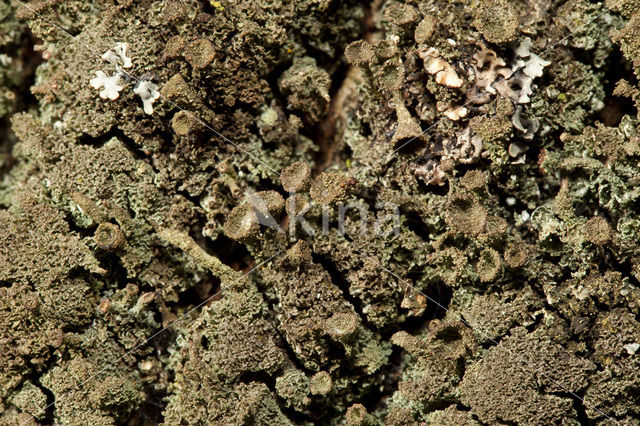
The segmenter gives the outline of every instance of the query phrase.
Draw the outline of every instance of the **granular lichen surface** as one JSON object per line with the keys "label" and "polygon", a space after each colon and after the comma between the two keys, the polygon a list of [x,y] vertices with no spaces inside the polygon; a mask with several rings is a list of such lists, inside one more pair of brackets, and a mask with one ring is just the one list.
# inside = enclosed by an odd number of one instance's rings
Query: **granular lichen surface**
{"label": "granular lichen surface", "polygon": [[8,0],[0,4],[0,425],[255,425],[640,425],[640,0],[297,0],[104,0]]}

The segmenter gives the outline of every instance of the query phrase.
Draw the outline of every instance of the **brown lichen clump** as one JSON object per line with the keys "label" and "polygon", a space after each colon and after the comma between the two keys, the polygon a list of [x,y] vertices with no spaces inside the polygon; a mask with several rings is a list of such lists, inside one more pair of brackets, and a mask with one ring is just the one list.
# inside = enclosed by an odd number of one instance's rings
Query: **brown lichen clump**
{"label": "brown lichen clump", "polygon": [[310,379],[309,388],[310,392],[314,395],[327,395],[332,391],[333,385],[331,377],[329,373],[325,371],[320,371],[312,376]]}
{"label": "brown lichen clump", "polygon": [[207,39],[198,39],[189,44],[185,52],[185,57],[192,66],[197,69],[204,69],[212,62],[216,55],[215,48],[212,42]]}
{"label": "brown lichen clump", "polygon": [[445,217],[450,227],[460,233],[478,234],[484,231],[487,218],[486,210],[482,206],[476,196],[472,194],[461,192],[450,194],[446,207],[446,213]]}
{"label": "brown lichen clump", "polygon": [[402,33],[409,32],[414,27],[420,18],[420,14],[416,8],[408,4],[397,2],[391,2],[386,8],[384,12],[384,18],[393,25],[395,30]]}
{"label": "brown lichen clump", "polygon": [[370,65],[375,56],[375,51],[373,47],[370,43],[364,40],[361,40],[350,43],[345,50],[345,56],[348,63],[359,68],[364,75],[371,86],[373,88],[373,74],[371,70]]}
{"label": "brown lichen clump", "polygon": [[254,207],[248,204],[241,204],[232,210],[224,225],[225,234],[231,238],[238,241],[246,241],[255,236],[259,229],[259,222]]}
{"label": "brown lichen clump", "polygon": [[461,184],[467,189],[475,191],[485,190],[488,180],[486,172],[479,170],[469,170],[461,179]]}
{"label": "brown lichen clump", "polygon": [[590,242],[597,245],[604,245],[611,239],[611,235],[612,231],[610,226],[606,219],[601,216],[594,216],[587,221],[585,225],[585,238]]}
{"label": "brown lichen clump", "polygon": [[490,1],[479,3],[474,10],[474,23],[476,27],[480,31],[487,41],[498,44],[507,42],[513,39],[520,25],[518,16],[512,4],[506,0],[490,0]]}
{"label": "brown lichen clump", "polygon": [[121,248],[125,243],[125,239],[124,235],[118,226],[107,222],[99,225],[95,232],[94,239],[97,246],[106,251],[115,251]]}
{"label": "brown lichen clump", "polygon": [[308,189],[311,178],[311,170],[307,163],[303,162],[297,162],[282,170],[280,177],[281,183],[284,190],[290,193],[296,193]]}
{"label": "brown lichen clump", "polygon": [[436,29],[437,24],[435,20],[432,16],[427,16],[419,22],[415,30],[414,38],[417,44],[425,44],[430,40]]}
{"label": "brown lichen clump", "polygon": [[310,191],[310,195],[313,200],[321,204],[330,204],[339,202],[344,200],[348,192],[349,188],[353,183],[344,174],[336,172],[323,172],[312,181]]}
{"label": "brown lichen clump", "polygon": [[369,414],[366,409],[362,404],[354,404],[347,410],[345,418],[346,418],[346,424],[350,426],[373,426],[378,424],[374,417]]}
{"label": "brown lichen clump", "polygon": [[493,281],[497,279],[502,269],[502,260],[500,254],[496,250],[488,249],[480,253],[480,256],[476,266],[477,273],[480,280],[485,283]]}

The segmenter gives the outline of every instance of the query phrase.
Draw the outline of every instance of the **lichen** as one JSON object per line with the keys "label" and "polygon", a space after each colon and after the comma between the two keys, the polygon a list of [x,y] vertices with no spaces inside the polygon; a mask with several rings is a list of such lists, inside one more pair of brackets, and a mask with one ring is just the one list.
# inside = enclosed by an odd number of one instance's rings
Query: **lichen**
{"label": "lichen", "polygon": [[36,0],[0,4],[0,424],[465,424],[637,424],[640,380],[640,267],[638,206],[640,201],[639,65],[640,3],[635,1],[386,0],[366,3],[347,0],[125,1]]}

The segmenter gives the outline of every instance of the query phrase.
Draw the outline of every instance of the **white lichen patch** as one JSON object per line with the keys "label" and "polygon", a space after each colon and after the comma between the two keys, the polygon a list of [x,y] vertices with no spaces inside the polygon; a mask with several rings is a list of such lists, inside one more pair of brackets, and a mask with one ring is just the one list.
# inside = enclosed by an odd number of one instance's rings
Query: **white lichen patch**
{"label": "white lichen patch", "polygon": [[551,62],[545,60],[531,51],[532,43],[528,38],[521,42],[515,53],[518,58],[512,66],[512,71],[515,75],[507,79],[499,81],[494,85],[501,96],[509,98],[519,104],[525,104],[530,102],[530,97],[533,93],[533,89],[532,84],[534,79],[542,76],[544,67],[550,66]]}
{"label": "white lichen patch", "polygon": [[[124,89],[120,84],[123,77],[127,80],[136,79],[127,74],[124,70],[133,67],[132,59],[129,55],[129,45],[125,42],[120,42],[102,55],[102,59],[114,66],[116,72],[110,77],[102,71],[96,71],[97,77],[90,81],[91,86],[96,89],[102,89],[100,93],[100,98],[114,100],[119,97],[119,92]],[[142,99],[144,112],[150,116],[153,112],[153,103],[161,96],[156,85],[150,82],[148,78],[142,77],[132,91]]]}
{"label": "white lichen patch", "polygon": [[640,348],[640,344],[636,343],[630,343],[632,344],[628,344],[624,345],[624,349],[626,350],[629,355],[634,355]]}
{"label": "white lichen patch", "polygon": [[483,149],[483,142],[478,136],[472,135],[471,127],[467,127],[456,136],[456,137],[445,140],[441,154],[443,158],[450,158],[461,164],[470,164],[476,162],[479,158],[480,160]]}
{"label": "white lichen patch", "polygon": [[534,136],[539,129],[540,125],[538,119],[528,119],[522,116],[522,107],[518,106],[515,112],[512,117],[512,123],[514,127],[523,133],[523,138],[528,140],[532,140]]}
{"label": "white lichen patch", "polygon": [[456,106],[446,109],[443,113],[443,115],[453,121],[457,121],[462,118],[466,117],[468,113],[468,109],[466,107],[462,106]]}
{"label": "white lichen patch", "polygon": [[430,49],[418,51],[418,55],[423,61],[425,70],[430,74],[435,76],[436,83],[445,86],[453,88],[460,88],[464,82],[458,75],[452,66],[446,61],[440,57],[438,51],[433,48],[428,48]]}
{"label": "white lichen patch", "polygon": [[532,43],[531,40],[527,38],[521,42],[515,52],[518,57],[527,59],[528,60],[521,63],[525,65],[523,71],[526,75],[532,78],[541,77],[543,74],[543,68],[548,66],[552,63],[531,52]]}
{"label": "white lichen patch", "polygon": [[125,42],[116,43],[114,47],[106,52],[102,55],[102,59],[118,67],[118,66],[125,69],[128,69],[132,67],[132,61],[128,54],[129,45]]}
{"label": "white lichen patch", "polygon": [[98,95],[103,99],[116,100],[119,96],[119,92],[123,90],[123,88],[120,84],[120,77],[119,72],[110,77],[106,75],[103,71],[96,71],[96,77],[90,81],[90,85],[95,89],[102,89]]}
{"label": "white lichen patch", "polygon": [[495,81],[509,78],[512,73],[511,69],[507,67],[505,61],[497,55],[494,51],[483,46],[481,51],[475,53],[473,56],[475,62],[472,66],[476,79],[474,90],[471,96],[475,104],[483,104],[490,101],[490,95],[494,95],[497,93],[493,85]]}
{"label": "white lichen patch", "polygon": [[145,113],[149,115],[153,114],[153,104],[160,96],[159,92],[156,85],[147,80],[140,80],[134,89],[135,94],[139,95],[143,103],[143,108]]}

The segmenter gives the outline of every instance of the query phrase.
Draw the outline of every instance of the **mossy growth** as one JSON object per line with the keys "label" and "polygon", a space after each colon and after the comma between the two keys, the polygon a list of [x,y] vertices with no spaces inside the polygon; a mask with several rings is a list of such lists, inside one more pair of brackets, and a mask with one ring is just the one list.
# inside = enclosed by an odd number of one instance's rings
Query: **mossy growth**
{"label": "mossy growth", "polygon": [[629,18],[636,14],[640,12],[640,1],[636,0],[625,0],[621,1],[617,0],[605,0],[604,5],[608,8],[619,11],[626,17]]}
{"label": "mossy growth", "polygon": [[506,146],[506,142],[511,136],[513,131],[513,127],[509,118],[503,118],[499,116],[478,116],[471,119],[469,124],[477,136],[482,139],[484,149],[488,152],[490,158],[495,166],[501,167],[509,161],[509,155]]}
{"label": "mossy growth", "polygon": [[294,369],[289,369],[284,372],[284,374],[276,379],[275,389],[278,396],[284,400],[286,406],[295,408],[299,411],[304,411],[305,408],[311,401],[308,395],[310,391],[310,387],[309,380],[302,371]]}
{"label": "mossy growth", "polygon": [[47,397],[42,390],[29,381],[26,381],[13,397],[11,403],[17,407],[22,411],[29,414],[35,418],[40,418],[44,414],[44,410],[47,405]]}
{"label": "mossy growth", "polygon": [[[621,46],[621,49],[627,58],[638,58],[640,55],[640,14],[637,13],[632,16],[627,24],[621,29],[612,32],[612,39]],[[637,76],[640,75],[640,65],[636,60],[634,63],[634,69]]]}
{"label": "mossy growth", "polygon": [[287,97],[289,109],[300,112],[308,123],[315,124],[326,114],[330,98],[329,92],[331,84],[331,77],[324,69],[318,66],[315,59],[310,57],[304,57],[295,61],[292,66],[283,73],[278,82],[281,91]]}
{"label": "mossy growth", "polygon": [[[0,347],[0,424],[40,409],[53,396],[55,409],[35,418],[41,423],[292,424],[456,424],[598,423],[606,415],[631,425],[638,414],[638,296],[640,219],[634,214],[640,200],[638,120],[625,96],[638,104],[639,92],[614,45],[638,71],[638,1],[388,1],[363,3],[331,0],[269,1],[146,1],[92,2],[51,0],[30,2],[36,13],[20,8],[23,19],[15,18],[15,5],[0,6],[0,117],[18,107],[31,111],[12,118],[17,141],[0,122],[0,223]],[[159,105],[151,118],[120,102],[99,101],[88,83],[98,66],[76,43],[57,48],[64,36],[38,15],[62,24],[100,53],[113,44],[111,30],[130,43],[138,72],[152,74],[170,103]],[[285,191],[296,196],[286,208],[291,217],[303,212],[316,230],[321,214],[344,202],[362,203],[367,218],[380,218],[398,206],[400,232],[383,236],[297,233],[294,247],[270,258],[291,243],[262,221],[270,216],[283,227],[303,224],[281,219]],[[582,32],[552,48],[568,31],[591,21]],[[501,89],[495,82],[523,66]],[[139,346],[162,327],[168,328],[148,345]],[[411,140],[416,142],[395,156],[391,151]],[[312,179],[313,159],[325,173]],[[568,392],[585,398],[581,411]],[[447,306],[432,311],[428,297]],[[151,406],[157,418],[141,420]],[[363,91],[357,66],[368,79]],[[357,213],[350,210],[346,221],[357,222]],[[626,78],[612,94],[610,83]],[[27,83],[37,67],[34,88]],[[166,407],[155,398],[166,395]]]}
{"label": "mossy growth", "polygon": [[214,60],[216,53],[213,43],[207,39],[198,39],[189,44],[185,52],[185,59],[196,69],[204,69]]}
{"label": "mossy growth", "polygon": [[509,244],[508,244],[504,252],[504,260],[506,265],[510,268],[519,268],[523,267],[532,256],[529,248],[523,243],[514,242]]}
{"label": "mossy growth", "polygon": [[489,243],[495,243],[503,240],[506,234],[508,229],[508,225],[506,220],[502,217],[494,215],[488,215],[487,218],[485,228],[485,233],[481,237],[481,241],[486,241]]}
{"label": "mossy growth", "polygon": [[496,101],[495,108],[497,117],[505,118],[510,120],[515,112],[515,108],[512,101],[507,98],[499,97]]}
{"label": "mossy growth", "polygon": [[481,170],[468,170],[463,176],[460,180],[461,185],[467,189],[474,191],[481,191],[485,189],[488,182],[488,177],[486,172]]}

